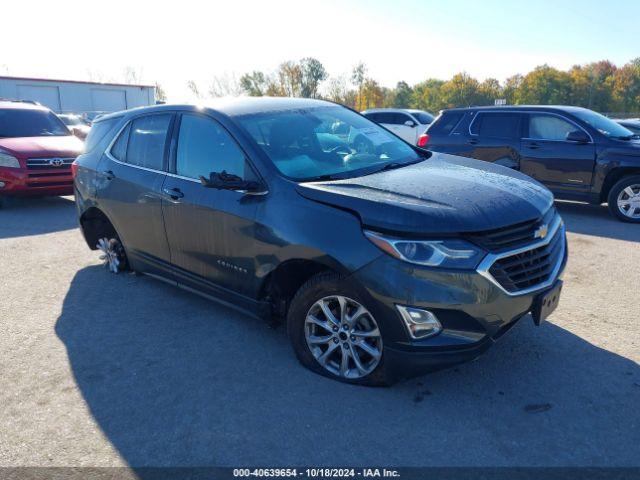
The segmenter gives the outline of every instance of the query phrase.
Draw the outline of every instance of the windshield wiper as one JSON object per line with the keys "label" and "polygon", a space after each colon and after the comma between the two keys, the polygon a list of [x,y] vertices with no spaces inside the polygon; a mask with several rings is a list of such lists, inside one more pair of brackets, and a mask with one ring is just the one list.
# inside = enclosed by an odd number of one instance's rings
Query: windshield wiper
{"label": "windshield wiper", "polygon": [[424,160],[424,158],[417,158],[410,161],[404,162],[389,162],[375,172],[392,170],[414,164],[420,162]]}

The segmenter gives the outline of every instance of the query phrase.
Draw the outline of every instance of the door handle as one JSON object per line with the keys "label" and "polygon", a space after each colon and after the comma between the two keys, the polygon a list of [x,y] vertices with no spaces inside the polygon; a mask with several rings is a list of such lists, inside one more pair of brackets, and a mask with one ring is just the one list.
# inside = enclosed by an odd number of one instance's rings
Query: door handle
{"label": "door handle", "polygon": [[538,149],[542,146],[539,144],[534,142],[527,145],[527,148],[535,150],[536,149]]}
{"label": "door handle", "polygon": [[101,172],[104,177],[109,181],[113,180],[115,177],[115,175],[112,170],[109,170]]}
{"label": "door handle", "polygon": [[170,197],[175,200],[184,197],[184,193],[178,188],[166,188],[166,187],[162,189],[163,193],[164,193]]}

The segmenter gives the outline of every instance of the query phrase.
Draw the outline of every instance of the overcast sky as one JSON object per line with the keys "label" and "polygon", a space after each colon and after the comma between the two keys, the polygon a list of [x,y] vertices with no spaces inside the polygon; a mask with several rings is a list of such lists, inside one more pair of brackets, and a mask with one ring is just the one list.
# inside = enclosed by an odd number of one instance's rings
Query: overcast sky
{"label": "overcast sky", "polygon": [[501,80],[544,63],[560,68],[569,68],[572,64],[607,59],[619,65],[639,56],[640,0],[482,0],[368,0],[320,0],[310,1],[246,0],[195,2],[187,0],[169,2],[123,1],[53,1],[9,0],[3,2],[0,35],[0,75],[71,79],[96,79],[121,81],[126,66],[135,67],[141,74],[143,83],[161,83],[173,101],[188,100],[187,80],[195,80],[205,91],[214,76],[238,75],[251,70],[273,71],[283,60],[312,56],[318,58],[332,75],[347,74],[358,60],[367,63],[370,75],[386,86],[393,86],[400,79],[412,84],[430,77],[445,78],[464,70],[481,79],[491,76]]}

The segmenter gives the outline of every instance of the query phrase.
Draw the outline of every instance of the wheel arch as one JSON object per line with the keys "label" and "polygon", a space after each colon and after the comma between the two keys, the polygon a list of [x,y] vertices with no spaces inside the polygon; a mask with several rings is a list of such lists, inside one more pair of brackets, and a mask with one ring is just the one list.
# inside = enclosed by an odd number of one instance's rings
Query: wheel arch
{"label": "wheel arch", "polygon": [[259,291],[259,299],[270,302],[272,306],[272,313],[277,317],[285,318],[290,304],[290,303],[298,290],[311,278],[321,272],[330,272],[345,275],[348,273],[337,262],[325,259],[314,259],[292,258],[281,263],[268,274],[261,283]]}
{"label": "wheel arch", "polygon": [[619,181],[623,178],[629,176],[636,175],[640,175],[640,166],[620,166],[610,171],[605,178],[600,193],[600,202],[602,203],[607,201],[609,193],[612,187]]}
{"label": "wheel arch", "polygon": [[98,239],[105,236],[109,238],[117,236],[117,232],[113,224],[106,214],[97,206],[91,206],[82,213],[79,220],[80,226],[85,240],[90,249],[97,250]]}

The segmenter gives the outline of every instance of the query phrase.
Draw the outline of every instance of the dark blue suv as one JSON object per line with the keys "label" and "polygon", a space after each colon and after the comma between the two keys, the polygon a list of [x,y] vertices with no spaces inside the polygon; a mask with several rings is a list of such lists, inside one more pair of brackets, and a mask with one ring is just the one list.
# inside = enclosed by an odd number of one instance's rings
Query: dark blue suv
{"label": "dark blue suv", "polygon": [[477,107],[442,111],[436,120],[419,140],[418,145],[431,151],[449,153],[495,163],[521,171],[547,186],[557,198],[600,204],[607,202],[612,213],[621,220],[640,224],[640,138],[630,130],[602,115],[584,108],[559,106],[510,106],[506,107]]}
{"label": "dark blue suv", "polygon": [[[311,370],[347,382],[378,385],[476,358],[529,311],[538,325],[558,304],[566,255],[565,229],[548,189],[525,175],[499,165],[425,151],[406,142],[352,110],[328,102],[299,99],[249,98],[217,102],[207,107],[163,105],[109,115],[96,120],[87,140],[86,151],[74,164],[76,202],[81,229],[90,248],[101,250],[105,264],[114,273],[129,269],[155,277],[262,318],[283,318],[298,359]],[[368,146],[363,152],[357,149],[364,137]]]}

